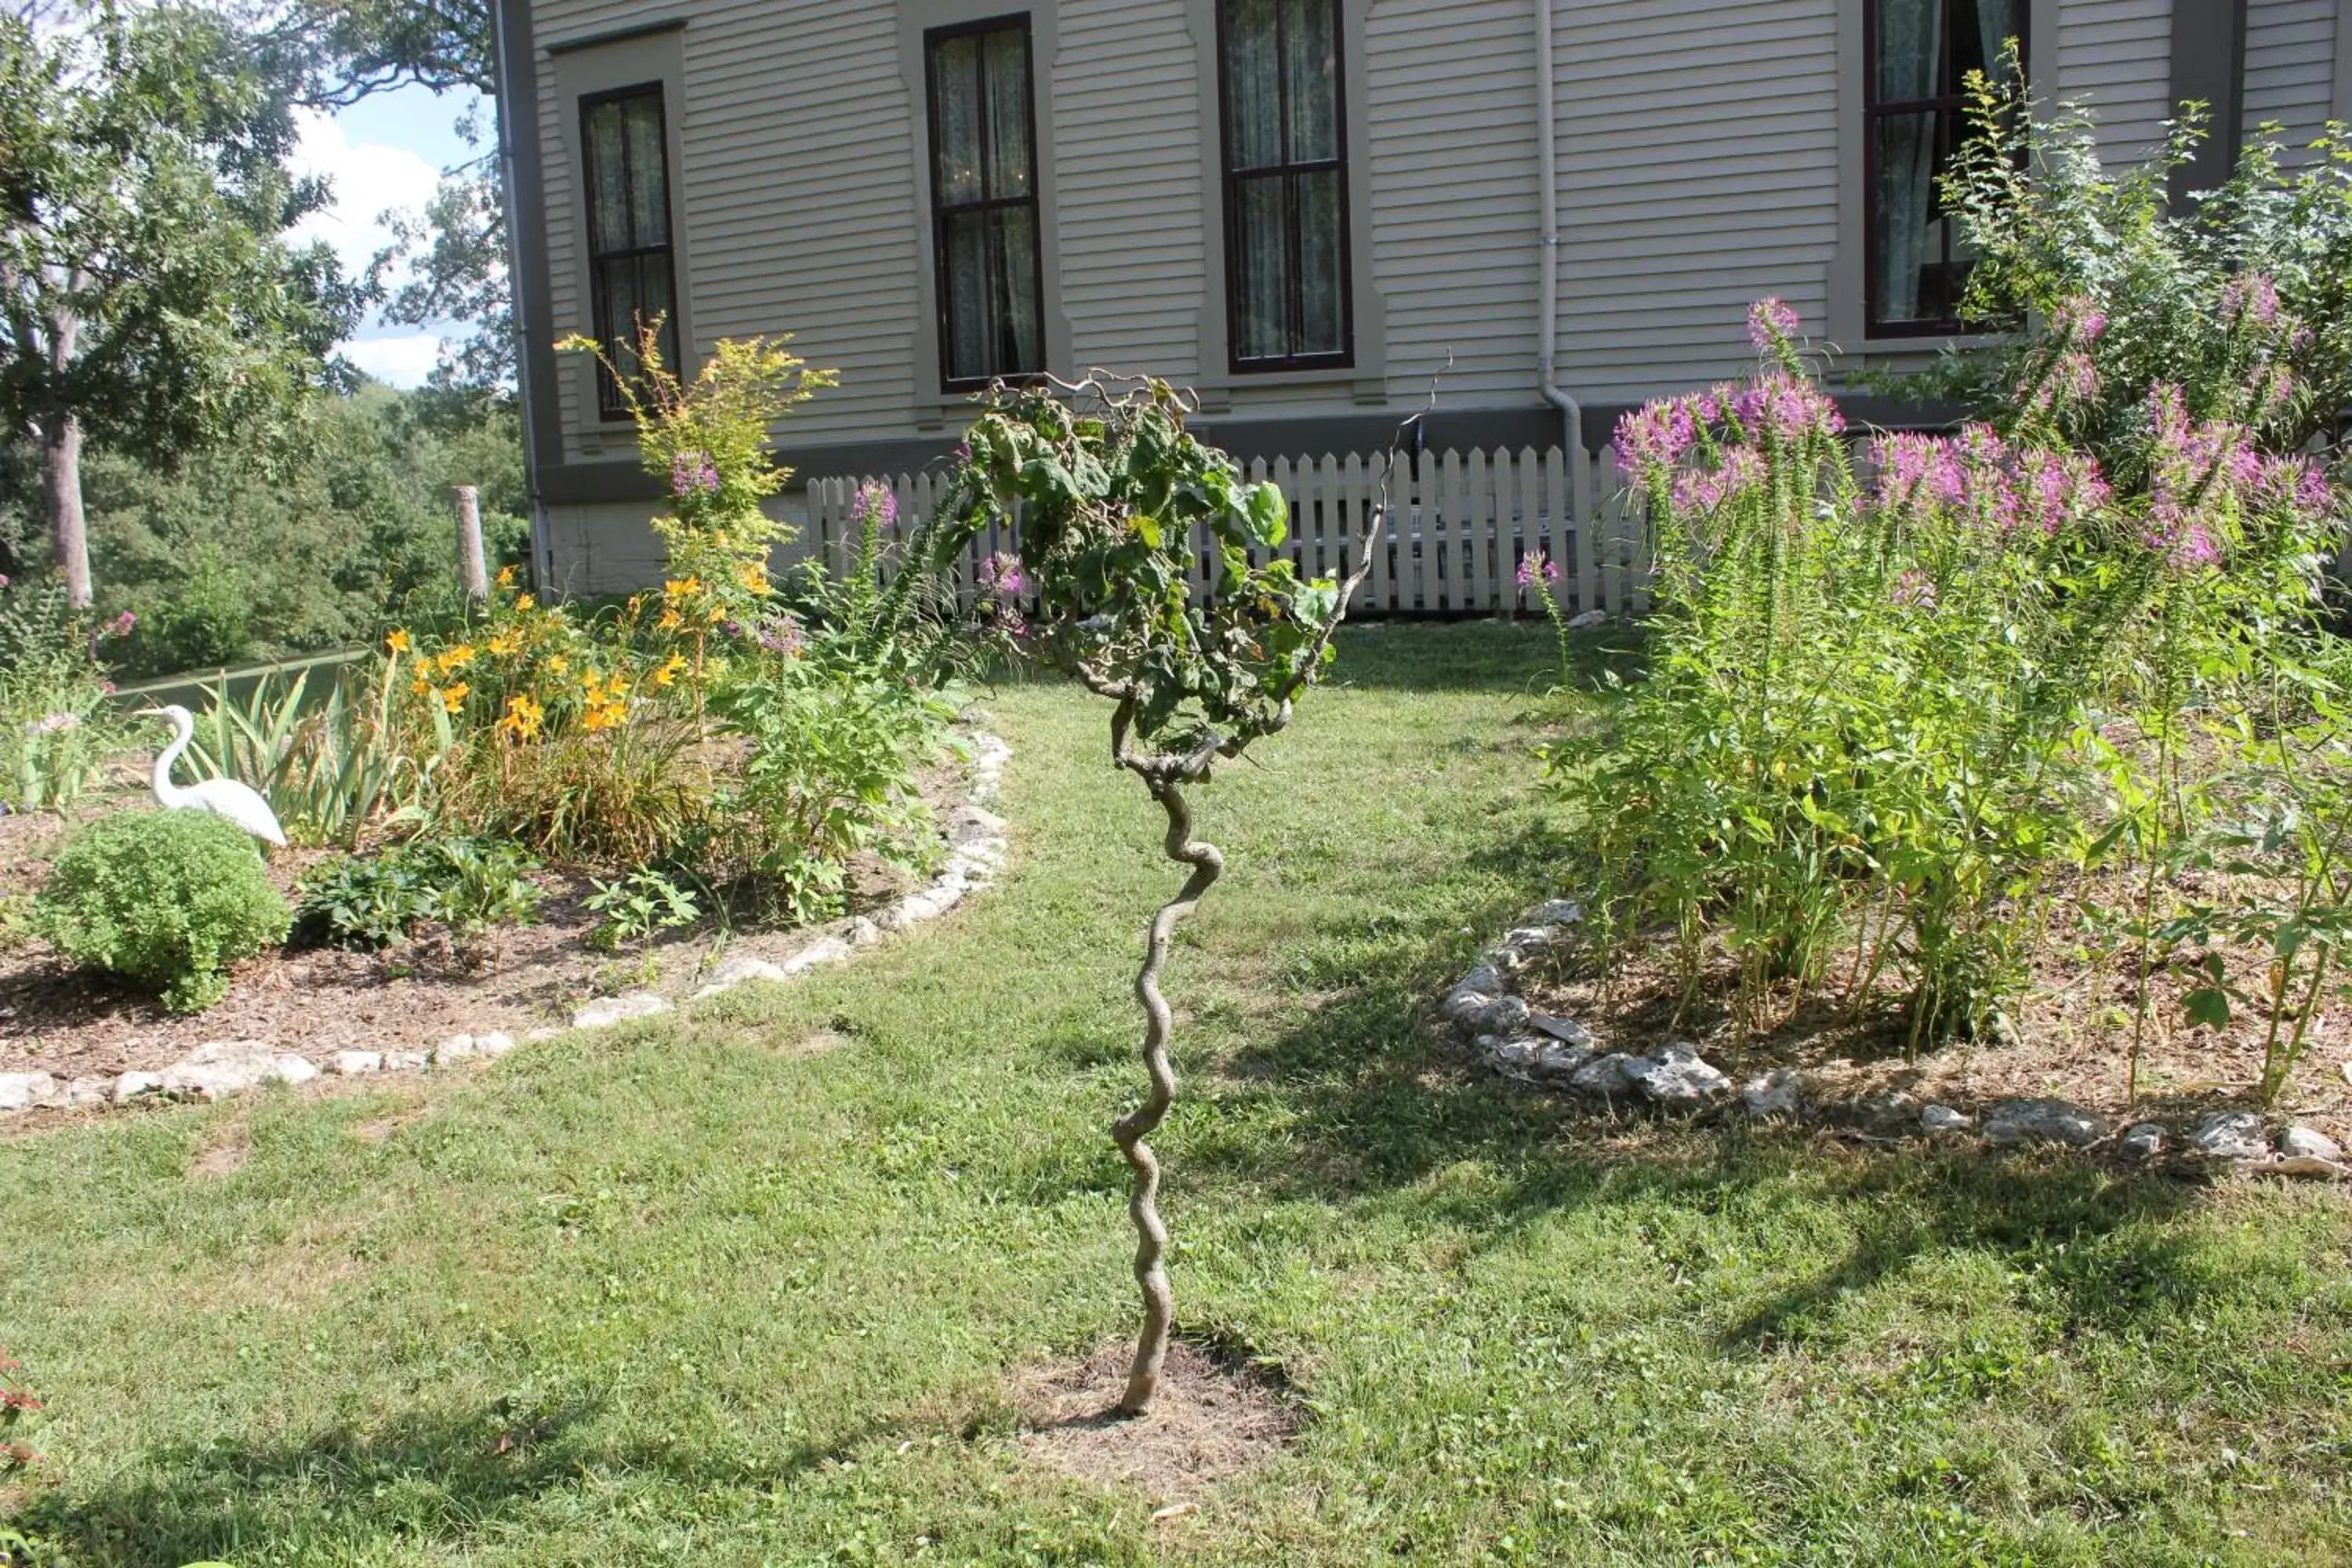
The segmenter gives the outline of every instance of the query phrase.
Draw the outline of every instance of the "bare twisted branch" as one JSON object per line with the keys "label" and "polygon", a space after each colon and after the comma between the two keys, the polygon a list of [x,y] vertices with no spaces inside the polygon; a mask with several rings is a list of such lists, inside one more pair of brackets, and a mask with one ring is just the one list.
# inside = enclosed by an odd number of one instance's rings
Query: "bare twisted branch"
{"label": "bare twisted branch", "polygon": [[1175,923],[1190,912],[1223,871],[1223,857],[1213,845],[1192,838],[1192,815],[1178,781],[1152,779],[1150,788],[1168,816],[1165,856],[1193,869],[1176,897],[1159,910],[1150,929],[1146,955],[1134,989],[1149,1017],[1142,1052],[1151,1088],[1144,1102],[1115,1123],[1112,1135],[1133,1173],[1129,1213],[1139,1237],[1133,1268],[1143,1302],[1143,1322],[1120,1411],[1130,1415],[1146,1415],[1155,1395],[1173,1321],[1172,1296],[1163,1263],[1168,1235],[1156,1206],[1160,1166],[1144,1139],[1160,1127],[1177,1089],[1168,1052],[1173,1016],[1158,985]]}

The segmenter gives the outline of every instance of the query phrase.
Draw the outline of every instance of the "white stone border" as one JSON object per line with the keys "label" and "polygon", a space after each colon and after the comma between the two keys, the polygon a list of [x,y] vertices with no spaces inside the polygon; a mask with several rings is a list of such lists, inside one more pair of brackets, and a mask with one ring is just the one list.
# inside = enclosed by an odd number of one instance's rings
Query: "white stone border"
{"label": "white stone border", "polygon": [[[302,1084],[326,1074],[350,1077],[447,1068],[505,1055],[521,1042],[506,1032],[454,1035],[430,1049],[341,1050],[322,1064],[257,1040],[206,1041],[182,1060],[156,1071],[128,1071],[117,1077],[62,1080],[46,1072],[0,1073],[0,1117],[42,1109],[126,1104],[152,1098],[212,1102],[270,1082]],[[781,982],[819,967],[846,962],[887,935],[941,916],[995,879],[1008,854],[1005,820],[986,808],[997,801],[1011,748],[1001,738],[982,731],[973,735],[966,798],[944,812],[943,825],[950,853],[946,866],[930,883],[871,917],[857,917],[837,933],[822,936],[777,959],[740,953],[719,963],[685,1000],[696,1003],[754,981]],[[649,988],[598,999],[576,1009],[568,1026],[531,1029],[522,1042],[543,1040],[573,1030],[603,1027],[673,1010],[673,1000]]]}
{"label": "white stone border", "polygon": [[[1601,1050],[1590,1028],[1573,1019],[1534,1012],[1521,994],[1520,976],[1569,942],[1582,915],[1580,905],[1565,898],[1544,903],[1487,949],[1439,1003],[1438,1016],[1493,1070],[1505,1078],[1616,1104],[1644,1104],[1675,1111],[1727,1110],[1735,1102],[1754,1118],[1863,1124],[1887,1137],[1944,1140],[1978,1132],[1978,1119],[1944,1104],[1917,1102],[1903,1093],[1870,1095],[1852,1101],[1822,1101],[1801,1069],[1777,1068],[1737,1087],[1687,1042],[1671,1043],[1649,1057]],[[1983,1107],[1981,1137],[1995,1148],[2053,1143],[2081,1149],[2109,1142],[2125,1156],[2144,1162],[2171,1152],[2187,1161],[2280,1174],[2330,1179],[2352,1179],[2352,1166],[2336,1142],[2314,1129],[2290,1124],[2273,1133],[2255,1111],[2214,1111],[2203,1115],[2183,1141],[2161,1121],[2140,1121],[2117,1131],[2096,1112],[2057,1099],[2007,1099]]]}

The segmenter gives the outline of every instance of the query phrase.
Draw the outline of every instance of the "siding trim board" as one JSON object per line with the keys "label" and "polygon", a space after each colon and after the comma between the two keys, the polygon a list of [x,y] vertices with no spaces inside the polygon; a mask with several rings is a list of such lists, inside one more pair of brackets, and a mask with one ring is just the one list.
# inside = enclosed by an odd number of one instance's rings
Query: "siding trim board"
{"label": "siding trim board", "polygon": [[542,584],[554,581],[553,552],[545,512],[544,479],[562,462],[562,430],[554,396],[555,376],[550,279],[547,258],[542,135],[539,118],[536,60],[532,39],[532,0],[493,0],[494,65],[500,91],[496,108],[514,276],[513,328],[517,337],[518,393],[521,405],[535,576]]}
{"label": "siding trim board", "polygon": [[2329,118],[2352,123],[2352,0],[2338,0],[2336,10],[2332,88]]}
{"label": "siding trim board", "polygon": [[[1349,415],[1200,417],[1190,428],[1243,463],[1305,453],[1385,451],[1399,424],[1397,414],[1370,411]],[[812,479],[835,476],[919,472],[945,460],[951,443],[943,436],[835,443],[780,444],[777,460],[794,473],[785,493],[797,491]],[[1561,439],[1559,410],[1538,404],[1481,409],[1441,409],[1423,416],[1422,445],[1429,450],[1554,446]],[[659,502],[667,493],[660,479],[633,461],[611,460],[564,466],[545,475],[545,501],[552,506],[627,501]],[[1876,395],[1832,395],[1853,428],[1937,429],[1956,425],[1963,415],[1957,405],[1907,404]],[[1596,456],[1610,443],[1618,420],[1639,405],[1621,401],[1586,405],[1585,439],[1588,449]]]}
{"label": "siding trim board", "polygon": [[2176,109],[2192,100],[2208,105],[2207,133],[2187,162],[2171,170],[2169,193],[2174,203],[2180,204],[2189,193],[2212,189],[2225,183],[2234,169],[2242,142],[2242,96],[2247,25],[2247,0],[2173,0],[2169,103]]}

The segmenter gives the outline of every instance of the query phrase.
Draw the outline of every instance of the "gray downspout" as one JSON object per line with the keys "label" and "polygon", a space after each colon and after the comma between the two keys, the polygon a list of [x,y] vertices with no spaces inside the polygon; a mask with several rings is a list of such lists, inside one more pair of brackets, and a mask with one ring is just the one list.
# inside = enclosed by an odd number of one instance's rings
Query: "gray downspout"
{"label": "gray downspout", "polygon": [[1559,248],[1554,50],[1554,0],[1535,0],[1537,89],[1541,252],[1539,262],[1539,385],[1545,399],[1562,412],[1570,483],[1568,521],[1580,523],[1590,515],[1588,465],[1580,404],[1558,384],[1556,360],[1559,290]]}
{"label": "gray downspout", "polygon": [[1581,521],[1590,515],[1588,474],[1585,464],[1585,410],[1560,384],[1557,353],[1559,349],[1559,153],[1557,149],[1557,116],[1552,111],[1552,0],[1536,0],[1536,160],[1543,207],[1543,255],[1538,262],[1538,310],[1544,314],[1535,336],[1543,348],[1535,363],[1545,402],[1559,410],[1562,435],[1569,447],[1569,515],[1563,521]]}
{"label": "gray downspout", "polygon": [[518,0],[493,0],[491,27],[497,93],[494,103],[500,180],[508,229],[510,309],[515,342],[516,386],[524,450],[533,582],[543,595],[554,593],[552,553],[541,489],[535,400],[532,395],[529,349],[535,325],[529,320],[520,230],[521,205],[511,121],[515,93],[503,15],[506,5]]}

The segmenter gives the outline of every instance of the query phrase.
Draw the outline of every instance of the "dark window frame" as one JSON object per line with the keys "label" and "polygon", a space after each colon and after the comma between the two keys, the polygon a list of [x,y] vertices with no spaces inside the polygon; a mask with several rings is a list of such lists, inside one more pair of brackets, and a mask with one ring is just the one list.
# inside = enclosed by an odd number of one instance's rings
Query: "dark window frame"
{"label": "dark window frame", "polygon": [[[934,303],[940,391],[946,395],[982,390],[995,379],[1019,385],[1039,384],[1047,374],[1045,362],[1036,370],[958,377],[952,374],[952,292],[950,280],[950,220],[971,213],[987,215],[1021,206],[1029,209],[1034,312],[1040,362],[1049,361],[1045,301],[1043,171],[1035,107],[1035,48],[1030,14],[1024,11],[926,28],[922,39],[932,237]],[[981,157],[978,199],[950,204],[944,199],[938,58],[940,46],[961,37],[977,37],[1016,28],[1024,38],[1024,100],[1031,169],[1025,195],[990,197],[993,147],[988,130],[986,82],[983,68],[975,132]]]}
{"label": "dark window frame", "polygon": [[[1334,156],[1293,162],[1289,157],[1287,43],[1279,0],[1275,6],[1277,119],[1283,147],[1283,163],[1235,169],[1228,0],[1215,0],[1220,164],[1223,196],[1228,370],[1234,374],[1354,367],[1353,249],[1344,5],[1332,0]],[[1341,349],[1333,352],[1244,358],[1239,236],[1241,187],[1248,180],[1277,179],[1283,182],[1286,245],[1289,280],[1285,337],[1294,344],[1304,335],[1297,175],[1328,171],[1336,176]]]}
{"label": "dark window frame", "polygon": [[[1944,338],[1961,334],[1966,330],[1956,313],[1937,318],[1883,321],[1882,305],[1886,297],[1884,258],[1880,245],[1878,168],[1879,123],[1887,118],[1932,112],[1935,116],[1935,180],[1939,183],[1953,153],[1967,100],[1954,45],[1958,6],[1948,0],[1940,5],[1939,90],[1930,97],[1881,102],[1877,96],[1880,78],[1879,11],[1884,0],[1863,0],[1863,244],[1864,259],[1864,336],[1872,341]],[[2011,29],[2018,42],[2020,75],[2030,83],[2032,64],[2031,33],[2036,0],[2018,0],[2020,13]],[[1939,233],[1941,252],[1936,262],[1947,275],[1947,304],[1956,304],[1960,290],[1950,283],[1954,257],[1951,227],[1948,220]]]}
{"label": "dark window frame", "polygon": [[[681,340],[675,254],[677,227],[670,161],[665,83],[658,79],[583,94],[578,102],[581,154],[582,209],[585,221],[584,250],[590,276],[592,321],[601,333],[609,316],[605,273],[607,264],[625,260],[635,262],[641,270],[647,258],[659,258],[670,305],[661,329],[672,372],[677,371]],[[665,242],[657,246],[636,246],[604,252],[597,249],[598,219],[596,175],[591,119],[595,110],[609,104],[642,98],[653,99],[658,119]],[[632,416],[614,378],[600,358],[594,370],[598,418],[604,423],[627,422]],[[631,211],[635,209],[634,167],[625,161],[625,138],[624,180]],[[622,346],[606,343],[606,356],[618,360]]]}

